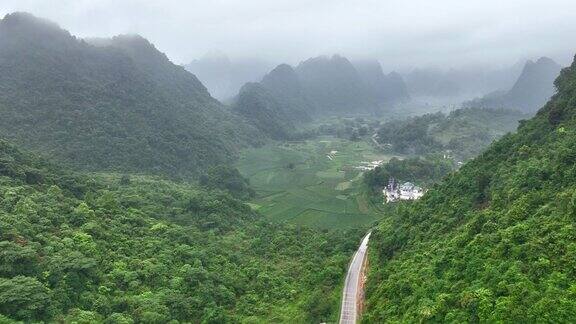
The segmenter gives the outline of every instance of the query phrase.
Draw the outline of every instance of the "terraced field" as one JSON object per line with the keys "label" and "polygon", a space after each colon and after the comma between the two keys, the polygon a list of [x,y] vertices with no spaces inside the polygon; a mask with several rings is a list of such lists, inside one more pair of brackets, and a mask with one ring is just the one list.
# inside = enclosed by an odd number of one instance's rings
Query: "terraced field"
{"label": "terraced field", "polygon": [[361,172],[353,167],[360,165],[361,161],[385,160],[390,158],[376,153],[367,142],[355,142],[329,137],[325,137],[314,141],[278,144],[244,151],[237,166],[241,173],[250,179],[252,187],[257,191],[257,198],[251,202],[251,206],[273,220],[289,222],[323,228],[344,228],[370,224],[378,218],[360,193],[361,179]]}

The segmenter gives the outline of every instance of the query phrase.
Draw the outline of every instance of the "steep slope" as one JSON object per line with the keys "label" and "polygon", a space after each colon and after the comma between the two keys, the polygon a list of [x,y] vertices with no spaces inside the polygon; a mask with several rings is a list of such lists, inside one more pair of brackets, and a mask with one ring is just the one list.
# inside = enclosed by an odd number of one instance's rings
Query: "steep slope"
{"label": "steep slope", "polygon": [[311,116],[317,109],[316,105],[309,96],[303,86],[298,76],[292,67],[286,64],[281,64],[275,68],[269,73],[265,75],[260,83],[264,87],[270,91],[280,101],[285,102],[289,109],[286,113],[290,115],[290,119],[299,122],[306,122],[311,120]]}
{"label": "steep slope", "polygon": [[280,140],[294,137],[298,127],[307,122],[311,121],[311,116],[317,109],[315,104],[308,96],[293,68],[285,64],[278,66],[269,73],[258,83],[249,83],[243,86],[239,93],[234,99],[232,105],[232,110],[242,116],[259,130],[274,139]]}
{"label": "steep slope", "polygon": [[385,75],[379,62],[374,60],[369,60],[365,61],[359,61],[353,63],[364,83],[369,86],[373,96],[380,105],[391,105],[408,101],[409,99],[408,91],[402,78],[399,74],[395,72]]}
{"label": "steep slope", "polygon": [[149,42],[139,36],[123,36],[97,41],[92,44],[74,37],[54,24],[23,13],[8,14],[0,23],[0,95],[0,134],[27,148],[33,149],[82,169],[99,170],[103,169],[141,171],[188,177],[211,165],[228,161],[235,153],[238,147],[248,142],[254,131],[224,109],[222,105],[210,96],[203,85],[191,74],[173,64]]}
{"label": "steep slope", "polygon": [[220,100],[226,100],[230,99],[237,94],[240,88],[247,82],[255,82],[261,79],[262,77],[271,67],[268,63],[255,59],[240,59],[232,60],[225,55],[220,53],[209,53],[204,56],[185,65],[186,69],[198,77],[201,81],[208,89],[211,95]]}
{"label": "steep slope", "polygon": [[273,139],[280,140],[289,138],[291,133],[296,130],[293,120],[288,113],[292,108],[281,101],[267,89],[258,83],[248,83],[242,87],[232,106],[232,110],[239,115],[243,116],[244,118],[258,129]]}
{"label": "steep slope", "polygon": [[386,76],[382,71],[380,64],[376,61],[358,62],[355,67],[345,58],[335,55],[331,58],[325,57],[313,58],[303,62],[295,69],[286,64],[279,65],[266,75],[257,85],[253,83],[245,86],[233,101],[233,110],[243,116],[260,130],[276,139],[286,139],[294,135],[302,124],[319,117],[343,115],[351,116],[383,113],[387,107],[403,102],[409,99],[406,87],[400,75],[393,72]]}
{"label": "steep slope", "polygon": [[514,109],[518,109],[529,113],[533,113],[545,104],[555,92],[554,81],[562,67],[549,58],[543,57],[534,62],[529,60],[525,65],[523,71],[514,85],[510,90],[504,93],[493,93],[483,98],[474,100],[465,104],[466,106],[475,107],[507,108]]}
{"label": "steep slope", "polygon": [[372,113],[376,113],[379,109],[376,98],[374,98],[369,86],[364,83],[354,66],[345,58],[338,55],[330,57],[323,56],[309,59],[299,64],[295,69],[304,87],[307,91],[309,96],[318,106],[317,114],[322,115],[350,115]]}
{"label": "steep slope", "polygon": [[142,177],[121,178],[111,175],[73,175],[38,158],[26,154],[0,139],[0,322],[124,323],[141,322],[153,323],[180,322],[227,323],[248,322],[323,322],[336,320],[338,310],[339,285],[344,275],[348,258],[361,234],[350,232],[322,232],[267,223],[246,205],[221,192],[201,190],[192,186]]}
{"label": "steep slope", "polygon": [[373,232],[367,296],[367,311],[362,321],[369,323],[388,321],[396,322],[536,322],[544,320],[551,322],[571,322],[576,316],[576,238],[574,230],[576,226],[576,146],[576,61],[570,68],[564,69],[555,83],[559,91],[531,120],[521,123],[517,133],[506,136],[494,144],[484,153],[428,192],[421,201],[399,207],[397,212],[392,214]]}

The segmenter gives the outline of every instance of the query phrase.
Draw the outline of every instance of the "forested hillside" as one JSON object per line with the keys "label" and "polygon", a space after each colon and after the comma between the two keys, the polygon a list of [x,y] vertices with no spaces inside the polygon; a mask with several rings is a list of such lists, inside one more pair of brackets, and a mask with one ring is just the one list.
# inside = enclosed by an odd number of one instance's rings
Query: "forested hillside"
{"label": "forested hillside", "polygon": [[277,66],[258,83],[247,83],[234,99],[232,105],[232,110],[246,118],[249,122],[264,133],[275,139],[286,139],[298,137],[305,123],[315,120],[320,120],[336,116],[381,115],[390,111],[392,107],[400,103],[405,103],[410,97],[401,76],[396,73],[384,74],[378,61],[363,61],[353,64],[342,56],[336,55],[330,57],[323,56],[309,59],[301,63],[295,69],[285,63]]}
{"label": "forested hillside", "polygon": [[230,161],[240,147],[257,138],[256,132],[211,97],[196,77],[170,62],[167,57],[146,40],[138,36],[119,36],[112,39],[87,41],[76,38],[54,24],[23,13],[9,14],[0,21],[0,111],[0,134],[14,142],[81,169],[147,172],[187,178],[211,165]]}
{"label": "forested hillside", "polygon": [[311,98],[294,69],[290,66],[286,64],[281,64],[275,68],[269,73],[264,76],[260,84],[270,91],[278,100],[286,103],[290,120],[301,122],[306,122],[311,120],[311,115],[315,113],[318,108],[316,104]]}
{"label": "forested hillside", "polygon": [[393,322],[572,322],[576,316],[576,217],[576,146],[576,62],[570,68],[564,69],[555,84],[559,92],[530,121],[522,122],[517,133],[508,135],[495,143],[485,152],[431,190],[418,202],[402,206],[381,223],[372,236],[366,312],[363,318],[364,323]]}
{"label": "forested hillside", "polygon": [[296,126],[292,117],[292,110],[290,104],[282,101],[259,83],[249,83],[244,85],[235,99],[232,106],[232,110],[243,117],[263,133],[267,135],[272,139],[281,140],[289,139],[296,130]]}
{"label": "forested hillside", "polygon": [[202,323],[247,322],[319,322],[333,320],[337,316],[341,279],[360,232],[324,232],[267,223],[246,205],[221,191],[209,191],[147,177],[106,175],[79,176],[61,170],[0,141],[0,321],[87,323],[165,323],[171,320]]}
{"label": "forested hillside", "polygon": [[483,109],[466,108],[453,111],[448,114],[438,113],[428,114],[399,121],[391,121],[383,124],[378,131],[377,140],[389,150],[394,153],[418,155],[441,152],[445,154],[452,155],[461,160],[473,157],[479,154],[493,141],[507,133],[515,130],[520,120],[529,116],[518,111],[501,109]]}
{"label": "forested hillside", "polygon": [[316,107],[303,88],[298,77],[290,65],[283,64],[278,66],[269,73],[258,83],[246,83],[232,102],[232,111],[242,116],[259,130],[273,139],[280,140],[291,139],[296,135],[298,127],[307,122],[311,121],[311,115],[316,111]]}

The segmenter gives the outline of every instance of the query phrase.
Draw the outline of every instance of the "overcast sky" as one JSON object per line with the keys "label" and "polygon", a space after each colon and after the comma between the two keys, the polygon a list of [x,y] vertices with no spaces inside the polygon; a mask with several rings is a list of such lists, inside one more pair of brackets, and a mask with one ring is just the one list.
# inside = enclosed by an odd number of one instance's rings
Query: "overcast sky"
{"label": "overcast sky", "polygon": [[78,36],[109,36],[126,33],[137,33],[149,39],[176,63],[186,63],[210,51],[220,51],[232,57],[260,57],[275,63],[296,63],[305,58],[322,54],[339,53],[353,58],[372,57],[379,59],[386,69],[407,68],[417,66],[455,66],[488,63],[499,65],[511,64],[521,59],[547,55],[567,65],[576,51],[576,0],[243,0],[0,0],[0,12],[1,16],[14,11],[27,11],[54,21]]}

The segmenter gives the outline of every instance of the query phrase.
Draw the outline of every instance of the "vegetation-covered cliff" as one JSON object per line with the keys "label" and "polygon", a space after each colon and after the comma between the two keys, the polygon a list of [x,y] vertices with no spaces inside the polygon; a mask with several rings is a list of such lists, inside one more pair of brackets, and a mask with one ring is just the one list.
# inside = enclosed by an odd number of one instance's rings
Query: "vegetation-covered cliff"
{"label": "vegetation-covered cliff", "polygon": [[576,62],[570,68],[564,69],[555,84],[559,91],[530,121],[522,122],[517,132],[503,137],[477,158],[463,166],[457,173],[451,175],[441,184],[428,191],[421,201],[401,207],[380,224],[372,236],[366,310],[362,322],[371,323],[387,321],[398,322],[571,322],[576,316],[576,271],[576,239],[575,234],[576,216],[576,146]]}
{"label": "vegetation-covered cliff", "polygon": [[146,172],[182,177],[194,175],[211,165],[229,161],[239,148],[255,138],[255,131],[213,99],[196,77],[170,62],[167,57],[146,40],[138,36],[119,36],[112,39],[87,41],[76,38],[54,24],[23,13],[9,14],[0,21],[0,112],[0,134],[26,148],[33,149],[77,168],[92,170],[114,170]]}

